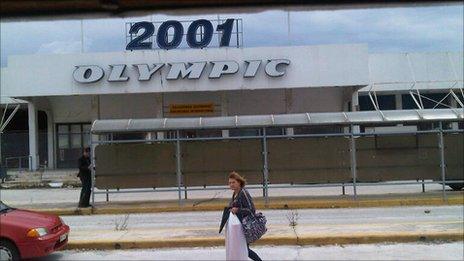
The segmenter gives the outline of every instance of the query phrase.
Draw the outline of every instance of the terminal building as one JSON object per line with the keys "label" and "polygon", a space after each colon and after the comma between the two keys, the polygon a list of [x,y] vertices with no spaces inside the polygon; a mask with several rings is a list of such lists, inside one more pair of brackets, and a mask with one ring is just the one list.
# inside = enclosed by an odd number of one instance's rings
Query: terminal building
{"label": "terminal building", "polygon": [[[449,172],[457,173],[453,179],[462,180],[463,164],[464,95],[463,90],[463,52],[411,53],[370,53],[367,44],[237,48],[233,47],[219,48],[124,51],[120,52],[10,56],[1,73],[2,108],[7,109],[6,118],[14,113],[2,133],[2,162],[9,168],[17,168],[20,163],[32,170],[38,169],[76,171],[76,161],[84,147],[91,146],[91,140],[138,140],[138,145],[148,145],[140,141],[167,141],[179,138],[192,139],[204,144],[210,142],[206,138],[261,137],[264,133],[269,136],[327,135],[341,133],[358,133],[371,134],[432,131],[438,129],[456,132],[456,147],[450,153]],[[394,141],[392,147],[376,140],[376,149],[401,149],[409,143],[416,152],[413,162],[392,162],[389,171],[401,165],[403,173],[428,167],[420,162],[429,156],[416,137],[411,141]],[[304,171],[305,165],[294,171],[294,180],[273,178],[273,161],[269,160],[270,183],[306,183],[302,175],[313,175]],[[257,156],[259,163],[256,171],[245,163],[237,163],[236,170],[244,172],[252,182],[261,183],[262,167],[261,156]],[[344,152],[319,153],[334,160],[350,173],[349,145]],[[338,145],[328,139],[319,146],[301,148],[312,152],[308,157],[315,157],[321,148]],[[308,125],[295,121],[275,125],[285,115],[307,117]],[[438,143],[424,144],[435,148],[433,175],[440,177]],[[330,182],[331,168],[328,163],[323,172],[314,170],[313,174],[322,177],[315,182]],[[162,126],[150,128],[132,128],[131,124],[149,124],[151,120],[158,120]],[[230,120],[230,124],[209,125],[208,119]],[[270,121],[239,125],[249,120],[258,120],[260,116]],[[204,149],[189,153],[213,153],[211,149],[200,147]],[[213,148],[227,148],[223,140]],[[120,188],[117,182],[102,188]],[[189,163],[185,162],[182,173],[188,173]],[[374,117],[381,119],[370,122],[362,117]],[[280,151],[295,148],[282,145]],[[107,156],[97,156],[97,180],[98,176],[98,160]],[[200,181],[197,185],[209,185],[208,181]],[[175,177],[176,169],[175,163],[167,172],[172,169]],[[114,131],[102,130],[113,125]],[[94,123],[95,134],[90,135]],[[405,154],[412,153],[406,147]],[[156,183],[147,187],[159,187]],[[280,158],[290,157],[288,153]],[[357,149],[362,152],[362,144]]]}

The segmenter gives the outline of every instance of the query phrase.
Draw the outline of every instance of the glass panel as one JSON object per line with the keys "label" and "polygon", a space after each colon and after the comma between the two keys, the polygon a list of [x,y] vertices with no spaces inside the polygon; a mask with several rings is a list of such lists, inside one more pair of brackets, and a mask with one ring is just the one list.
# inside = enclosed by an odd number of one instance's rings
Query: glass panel
{"label": "glass panel", "polygon": [[167,131],[169,132],[164,132],[166,133],[165,136],[166,139],[175,139],[176,137],[176,131]]}
{"label": "glass panel", "polygon": [[294,130],[294,134],[321,134],[338,133],[342,133],[342,128],[341,126],[333,125],[316,125],[314,126],[309,126],[295,127]]}
{"label": "glass panel", "polygon": [[58,125],[58,133],[68,133],[69,131],[69,126],[67,125]]}
{"label": "glass panel", "polygon": [[144,140],[146,136],[146,133],[119,133],[113,135],[113,140]]}
{"label": "glass panel", "polygon": [[183,138],[196,138],[197,136],[197,132],[194,130],[184,130],[180,131],[180,137]]}
{"label": "glass panel", "polygon": [[[422,93],[420,94],[424,97],[421,97],[423,105],[425,109],[438,108],[446,108],[448,107],[444,105],[446,105],[450,106],[450,96],[446,97],[445,96],[448,94],[444,93]],[[403,96],[402,94],[403,109],[417,109],[417,105],[414,102],[412,98],[409,94],[404,94]],[[416,94],[416,98],[419,102],[419,99]],[[443,101],[441,101],[443,98],[445,98]],[[437,103],[440,101],[440,104]]]}
{"label": "glass panel", "polygon": [[[377,95],[377,101],[379,105],[379,109],[382,110],[395,110],[396,108],[396,104],[395,95]],[[369,96],[367,95],[361,95],[363,96],[359,96],[359,102],[360,110],[363,111],[375,110],[375,109]],[[375,98],[373,95],[373,99],[375,100]]]}
{"label": "glass panel", "polygon": [[80,148],[82,147],[81,140],[81,134],[71,134],[71,148]]}
{"label": "glass panel", "polygon": [[256,136],[260,135],[260,129],[230,129],[229,131],[229,135],[230,137],[245,136]]}
{"label": "glass panel", "polygon": [[417,109],[417,106],[412,98],[410,94],[403,94],[402,97],[402,107],[404,110],[409,109]]}
{"label": "glass panel", "polygon": [[91,125],[92,124],[84,124],[83,127],[83,132],[86,133],[90,133]]}
{"label": "glass panel", "polygon": [[217,130],[213,129],[215,130],[198,130],[196,131],[197,137],[203,137],[201,138],[210,137],[222,137],[222,132],[221,130]]}
{"label": "glass panel", "polygon": [[448,108],[446,105],[450,106],[450,98],[449,94],[447,97],[447,93],[432,93],[428,94],[421,94],[425,97],[422,97],[422,101],[425,109],[438,108]]}
{"label": "glass panel", "polygon": [[278,127],[270,127],[266,128],[266,135],[284,135],[285,131],[284,132],[284,128]]}
{"label": "glass panel", "polygon": [[71,133],[81,133],[81,125],[79,124],[75,124],[71,125]]}
{"label": "glass panel", "polygon": [[86,133],[84,133],[83,136],[84,147],[90,147],[90,134]]}
{"label": "glass panel", "polygon": [[58,135],[58,145],[59,149],[64,149],[69,148],[69,136],[67,135]]}

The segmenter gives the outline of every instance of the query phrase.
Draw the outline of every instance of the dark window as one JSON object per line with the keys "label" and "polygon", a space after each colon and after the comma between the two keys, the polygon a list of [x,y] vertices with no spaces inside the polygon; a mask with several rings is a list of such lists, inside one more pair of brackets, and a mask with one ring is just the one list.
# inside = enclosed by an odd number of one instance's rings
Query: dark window
{"label": "dark window", "polygon": [[82,152],[85,147],[90,147],[90,123],[68,123],[64,124],[56,124],[57,140],[57,168],[77,168],[77,159],[81,156]]}
{"label": "dark window", "polygon": [[[1,135],[1,140],[0,144],[1,148],[1,162],[7,167],[12,169],[16,168],[27,169],[29,165],[29,144],[28,121],[28,113],[27,109],[22,109],[20,108],[12,118],[10,122],[6,126]],[[39,110],[37,113],[38,141],[39,165],[45,165],[48,160],[48,150],[47,119],[47,114],[43,111]],[[5,118],[12,114],[14,109],[7,109]]]}
{"label": "dark window", "polygon": [[[395,110],[396,106],[395,95],[377,95],[377,101],[379,105],[379,109],[382,110]],[[361,111],[364,111],[375,110],[374,106],[369,96],[367,95],[361,95],[363,96],[359,96],[359,107]],[[372,97],[375,102],[375,96],[372,96]]]}
{"label": "dark window", "polygon": [[[408,126],[417,126],[417,130],[420,131],[431,130],[435,129],[439,129],[439,122],[418,122],[416,123],[406,123],[403,125]],[[442,124],[442,128],[445,130],[453,129],[452,128],[452,124],[449,122],[443,122]]]}
{"label": "dark window", "polygon": [[[449,108],[446,105],[450,106],[450,96],[446,97],[447,93],[421,93],[422,98],[421,96],[422,103],[425,109],[440,108]],[[402,97],[402,108],[405,109],[418,109],[418,107],[413,99],[410,94],[403,94]],[[413,94],[416,99],[418,103],[420,103],[419,96],[418,98],[417,94]],[[442,104],[437,104],[439,102]],[[444,99],[443,101],[441,100]]]}
{"label": "dark window", "polygon": [[270,128],[266,128],[266,135],[272,136],[273,135],[284,135],[285,133],[285,128],[277,127],[268,127]]}
{"label": "dark window", "polygon": [[248,136],[259,136],[260,134],[260,129],[258,128],[252,128],[248,129],[230,129],[229,132],[229,136],[231,137]]}
{"label": "dark window", "polygon": [[[112,134],[112,139],[115,140],[142,140],[146,139],[147,134],[145,133],[116,133]],[[111,138],[111,135],[110,136]]]}
{"label": "dark window", "polygon": [[[214,129],[212,130],[180,130],[179,132],[180,138],[198,138],[217,137],[222,137],[222,132],[223,131]],[[176,137],[176,131],[167,131],[166,134],[165,138],[168,139],[175,139]]]}
{"label": "dark window", "polygon": [[[230,137],[249,136],[259,136],[263,135],[262,128],[250,128],[248,129],[230,129],[229,131],[229,135]],[[285,134],[285,128],[279,127],[267,127],[266,130],[266,135],[270,136],[283,135]]]}
{"label": "dark window", "polygon": [[342,132],[342,128],[341,126],[333,125],[312,125],[314,126],[309,126],[295,127],[294,130],[294,134],[298,135],[299,134],[323,134],[336,133],[340,133]]}

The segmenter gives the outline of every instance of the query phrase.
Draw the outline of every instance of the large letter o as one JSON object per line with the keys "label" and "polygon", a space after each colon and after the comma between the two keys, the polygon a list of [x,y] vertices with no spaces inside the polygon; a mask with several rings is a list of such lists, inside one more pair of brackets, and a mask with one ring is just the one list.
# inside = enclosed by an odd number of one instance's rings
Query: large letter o
{"label": "large letter o", "polygon": [[104,72],[102,68],[96,65],[88,65],[84,66],[76,66],[76,68],[74,71],[73,76],[74,80],[80,83],[93,83],[98,81],[103,78],[104,74]]}

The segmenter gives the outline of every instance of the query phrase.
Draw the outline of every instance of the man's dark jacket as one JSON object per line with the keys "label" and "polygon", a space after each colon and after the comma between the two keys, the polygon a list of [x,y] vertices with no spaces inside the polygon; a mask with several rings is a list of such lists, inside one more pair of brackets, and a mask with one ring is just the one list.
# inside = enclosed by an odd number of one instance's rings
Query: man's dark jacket
{"label": "man's dark jacket", "polygon": [[90,157],[87,157],[81,156],[78,161],[79,168],[79,172],[78,176],[84,178],[89,177],[91,176],[91,172],[89,168],[90,164],[91,164]]}

